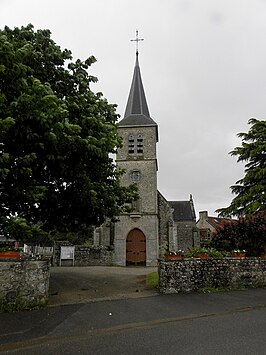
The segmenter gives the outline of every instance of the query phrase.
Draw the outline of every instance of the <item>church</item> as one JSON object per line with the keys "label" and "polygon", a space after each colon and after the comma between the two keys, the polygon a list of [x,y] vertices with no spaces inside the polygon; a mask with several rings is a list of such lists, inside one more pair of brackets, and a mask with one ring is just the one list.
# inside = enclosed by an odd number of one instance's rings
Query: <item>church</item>
{"label": "church", "polygon": [[106,221],[101,227],[96,229],[94,236],[94,246],[112,246],[114,251],[113,264],[122,266],[133,265],[153,266],[157,265],[157,259],[163,257],[168,251],[186,250],[199,244],[199,237],[196,225],[196,216],[192,196],[186,201],[167,201],[157,189],[157,177],[158,167],[157,160],[158,124],[151,118],[142,81],[139,63],[139,53],[137,48],[133,77],[123,120],[118,121],[118,132],[123,140],[123,147],[117,150],[116,161],[117,166],[126,171],[121,180],[121,184],[126,186],[134,182],[138,185],[139,200],[134,202],[131,209],[131,213],[127,213],[117,216],[117,222]]}

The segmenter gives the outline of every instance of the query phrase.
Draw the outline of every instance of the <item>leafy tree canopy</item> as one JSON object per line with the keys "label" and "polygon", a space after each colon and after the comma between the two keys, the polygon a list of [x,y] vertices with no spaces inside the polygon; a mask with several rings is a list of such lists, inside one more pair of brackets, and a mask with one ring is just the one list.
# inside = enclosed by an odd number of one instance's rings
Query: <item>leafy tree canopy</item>
{"label": "leafy tree canopy", "polygon": [[239,220],[234,220],[226,222],[218,229],[213,238],[210,244],[217,249],[226,251],[230,252],[235,249],[246,250],[248,256],[259,256],[266,251],[266,211],[261,211],[252,216],[244,217],[240,217]]}
{"label": "leafy tree canopy", "polygon": [[236,215],[240,216],[243,215],[251,215],[260,211],[266,211],[266,120],[258,120],[253,118],[248,121],[251,126],[248,133],[239,133],[238,135],[242,140],[242,144],[240,147],[236,147],[230,154],[234,156],[238,156],[238,162],[242,161],[246,162],[245,167],[245,176],[230,187],[232,191],[236,195],[229,207],[216,210],[221,216]]}
{"label": "leafy tree canopy", "polygon": [[73,62],[70,51],[60,49],[51,38],[49,30],[35,30],[32,25],[13,29],[6,27],[0,31],[0,232],[15,237],[24,235],[28,237],[47,234],[54,236],[58,233],[83,233],[91,226],[101,224],[105,218],[117,215],[125,209],[124,205],[136,198],[136,186],[123,187],[119,185],[122,172],[117,170],[108,154],[115,153],[117,147],[121,147],[121,140],[117,133],[117,122],[116,106],[108,103],[101,93],[93,93],[90,88],[90,83],[98,80],[88,74],[88,68],[97,60],[92,56],[83,62],[79,59]]}

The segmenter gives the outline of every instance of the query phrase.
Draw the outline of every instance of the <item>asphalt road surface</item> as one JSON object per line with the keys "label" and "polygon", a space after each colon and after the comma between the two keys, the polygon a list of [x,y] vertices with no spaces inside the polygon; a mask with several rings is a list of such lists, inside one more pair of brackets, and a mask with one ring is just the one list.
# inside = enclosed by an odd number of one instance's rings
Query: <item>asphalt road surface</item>
{"label": "asphalt road surface", "polygon": [[139,354],[239,354],[262,355],[266,354],[266,289],[254,289],[253,290],[204,294],[189,294],[159,295],[150,297],[125,299],[50,307],[43,310],[0,315],[0,352],[8,354],[104,354],[108,355]]}

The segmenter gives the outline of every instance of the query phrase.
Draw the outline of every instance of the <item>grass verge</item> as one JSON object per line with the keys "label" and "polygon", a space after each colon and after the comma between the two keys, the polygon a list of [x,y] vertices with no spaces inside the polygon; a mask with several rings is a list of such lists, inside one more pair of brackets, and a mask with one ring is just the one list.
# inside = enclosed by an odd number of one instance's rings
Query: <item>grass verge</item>
{"label": "grass verge", "polygon": [[146,287],[149,289],[157,288],[158,286],[159,278],[158,276],[158,272],[153,272],[146,275]]}

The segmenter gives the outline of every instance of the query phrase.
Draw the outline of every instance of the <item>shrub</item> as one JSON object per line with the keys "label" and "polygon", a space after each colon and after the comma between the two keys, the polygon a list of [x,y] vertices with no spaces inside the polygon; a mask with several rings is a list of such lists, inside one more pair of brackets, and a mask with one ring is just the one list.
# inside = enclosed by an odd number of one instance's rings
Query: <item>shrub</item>
{"label": "shrub", "polygon": [[210,257],[217,258],[222,258],[229,255],[228,254],[228,253],[216,250],[215,248],[209,248],[197,247],[190,250],[186,253],[186,257],[194,257],[198,255],[199,254],[206,254]]}
{"label": "shrub", "polygon": [[235,223],[227,222],[220,227],[214,236],[211,245],[218,250],[223,251],[231,251],[235,249],[246,249],[246,256],[259,256],[265,251],[266,247],[266,212],[262,211],[252,216],[246,217],[242,217],[237,221],[233,221]]}

